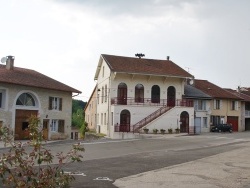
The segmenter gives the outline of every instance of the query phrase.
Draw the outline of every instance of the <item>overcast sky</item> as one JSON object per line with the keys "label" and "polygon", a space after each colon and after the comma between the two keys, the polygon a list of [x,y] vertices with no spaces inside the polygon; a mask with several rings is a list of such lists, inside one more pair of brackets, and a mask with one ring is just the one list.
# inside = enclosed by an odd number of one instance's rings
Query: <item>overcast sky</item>
{"label": "overcast sky", "polygon": [[9,55],[15,56],[15,66],[36,70],[83,92],[78,98],[84,101],[88,100],[95,85],[94,77],[100,54],[109,54],[134,57],[135,53],[145,53],[145,58],[156,59],[165,59],[169,55],[171,60],[192,74],[197,79],[205,79],[221,87],[235,89],[239,86],[250,87],[250,0],[244,0],[0,0],[0,28],[0,58]]}

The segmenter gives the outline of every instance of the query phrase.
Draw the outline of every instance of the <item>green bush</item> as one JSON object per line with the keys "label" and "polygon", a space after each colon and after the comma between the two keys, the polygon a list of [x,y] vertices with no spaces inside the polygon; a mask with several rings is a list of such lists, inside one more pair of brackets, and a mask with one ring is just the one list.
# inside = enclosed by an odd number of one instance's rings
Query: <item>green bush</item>
{"label": "green bush", "polygon": [[42,143],[43,140],[42,135],[42,131],[39,118],[31,116],[29,120],[29,127],[28,127],[30,135],[29,134],[30,141],[26,143],[28,147],[24,147],[22,143],[14,141],[13,132],[10,128],[6,127],[1,127],[0,132],[1,138],[4,143],[10,148],[7,152],[3,153],[0,157],[0,178],[3,185],[7,187],[24,188],[43,188],[47,187],[56,188],[64,188],[69,186],[70,182],[74,180],[73,176],[67,173],[64,173],[63,168],[67,163],[72,162],[80,162],[83,155],[79,154],[85,150],[79,144],[72,145],[73,148],[68,153],[64,154],[62,152],[57,154],[58,164],[56,165],[52,165],[52,162],[55,156],[51,154],[50,150],[46,149]]}

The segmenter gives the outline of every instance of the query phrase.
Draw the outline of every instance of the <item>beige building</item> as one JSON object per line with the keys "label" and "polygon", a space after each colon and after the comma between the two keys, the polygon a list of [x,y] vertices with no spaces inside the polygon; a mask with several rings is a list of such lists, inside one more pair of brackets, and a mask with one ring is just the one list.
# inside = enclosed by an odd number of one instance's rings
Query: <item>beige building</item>
{"label": "beige building", "polygon": [[23,139],[27,138],[28,119],[31,115],[35,115],[39,117],[41,121],[41,126],[42,126],[45,139],[51,139],[70,138],[71,126],[72,104],[72,94],[78,94],[82,92],[66,85],[42,74],[33,70],[24,68],[14,67],[14,56],[8,56],[7,58],[6,65],[0,65],[0,125],[10,126],[14,130],[15,139]]}
{"label": "beige building", "polygon": [[99,96],[97,96],[97,87],[95,87],[91,95],[89,100],[84,109],[85,115],[85,122],[88,123],[88,128],[91,130],[96,130],[96,122],[97,116],[96,112],[97,108],[97,101],[98,103],[97,98],[98,100]]}
{"label": "beige building", "polygon": [[210,126],[226,123],[232,124],[233,130],[234,131],[241,131],[245,130],[244,124],[242,124],[242,108],[244,108],[242,101],[244,100],[243,98],[232,93],[206,80],[200,80],[196,79],[194,80],[194,84],[193,86],[198,89],[210,96],[212,99],[210,102],[210,107],[209,111],[210,117]]}

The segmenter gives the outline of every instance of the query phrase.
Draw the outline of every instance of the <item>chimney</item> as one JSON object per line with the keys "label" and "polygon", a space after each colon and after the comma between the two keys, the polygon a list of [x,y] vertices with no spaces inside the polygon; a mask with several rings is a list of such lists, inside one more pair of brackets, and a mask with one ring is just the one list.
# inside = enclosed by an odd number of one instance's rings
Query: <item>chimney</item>
{"label": "chimney", "polygon": [[167,60],[169,61],[170,60],[170,56],[167,56]]}
{"label": "chimney", "polygon": [[14,61],[15,57],[10,55],[8,57],[7,55],[6,68],[6,69],[11,70],[15,69],[14,68]]}

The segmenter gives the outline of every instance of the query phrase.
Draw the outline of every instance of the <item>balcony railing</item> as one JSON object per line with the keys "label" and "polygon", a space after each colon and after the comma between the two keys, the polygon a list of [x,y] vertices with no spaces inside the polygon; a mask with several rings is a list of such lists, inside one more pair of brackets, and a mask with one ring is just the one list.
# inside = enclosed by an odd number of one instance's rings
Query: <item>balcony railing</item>
{"label": "balcony railing", "polygon": [[193,107],[193,100],[185,99],[179,99],[174,101],[165,99],[155,100],[151,100],[151,98],[139,98],[141,99],[135,98],[118,98],[116,97],[111,99],[111,105],[129,105],[146,106],[180,106],[189,107]]}

